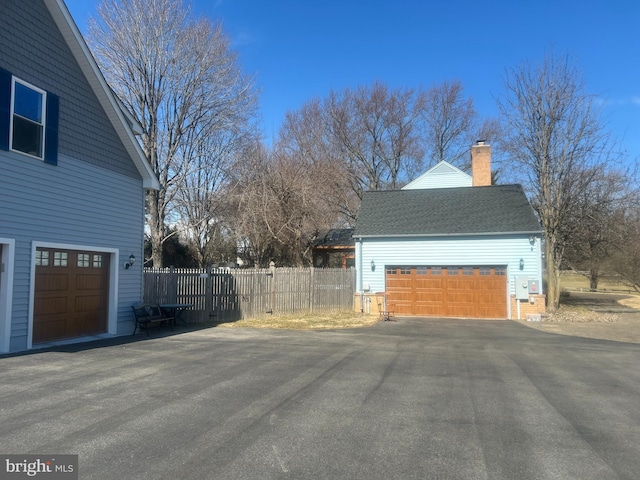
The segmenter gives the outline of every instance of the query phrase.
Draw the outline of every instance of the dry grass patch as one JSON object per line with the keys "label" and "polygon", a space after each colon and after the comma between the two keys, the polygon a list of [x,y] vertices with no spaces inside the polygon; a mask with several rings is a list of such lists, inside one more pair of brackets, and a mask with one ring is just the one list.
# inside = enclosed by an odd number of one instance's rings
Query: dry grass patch
{"label": "dry grass patch", "polygon": [[617,314],[596,312],[582,306],[573,306],[561,305],[557,311],[544,314],[542,318],[544,322],[596,322],[605,323],[616,322],[619,318]]}
{"label": "dry grass patch", "polygon": [[624,306],[635,309],[640,310],[640,296],[638,295],[634,295],[629,297],[618,300],[618,303]]}
{"label": "dry grass patch", "polygon": [[278,329],[308,330],[313,329],[332,329],[365,327],[379,322],[379,316],[363,314],[357,312],[345,311],[339,312],[324,312],[309,314],[299,314],[270,316],[259,318],[255,318],[220,324],[219,327],[234,328],[255,328]]}
{"label": "dry grass patch", "polygon": [[[589,280],[586,276],[573,272],[563,272],[560,277],[560,285],[562,289],[573,290],[578,290],[587,292],[590,291],[590,285]],[[623,293],[630,293],[634,290],[617,276],[601,276],[598,282],[598,291],[618,292]]]}

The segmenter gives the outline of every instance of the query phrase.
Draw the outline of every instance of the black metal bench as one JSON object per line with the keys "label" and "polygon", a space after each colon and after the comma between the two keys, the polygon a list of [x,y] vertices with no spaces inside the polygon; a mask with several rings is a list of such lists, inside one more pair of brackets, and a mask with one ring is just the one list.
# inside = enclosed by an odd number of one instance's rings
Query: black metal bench
{"label": "black metal bench", "polygon": [[145,330],[149,337],[149,332],[148,328],[150,324],[155,323],[161,324],[164,323],[168,323],[173,331],[175,321],[175,317],[166,315],[158,305],[144,304],[132,306],[135,320],[135,325],[133,335],[135,335],[139,327],[141,330]]}

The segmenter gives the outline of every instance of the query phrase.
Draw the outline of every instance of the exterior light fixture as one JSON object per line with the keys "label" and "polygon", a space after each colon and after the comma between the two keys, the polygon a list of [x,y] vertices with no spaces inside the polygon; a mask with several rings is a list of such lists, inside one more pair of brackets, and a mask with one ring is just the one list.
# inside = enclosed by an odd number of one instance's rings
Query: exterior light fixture
{"label": "exterior light fixture", "polygon": [[519,269],[522,270],[524,269],[524,260],[522,257],[519,262]]}
{"label": "exterior light fixture", "polygon": [[371,271],[375,271],[375,264],[373,259],[371,262]]}
{"label": "exterior light fixture", "polygon": [[128,262],[124,264],[125,269],[129,269],[135,262],[136,258],[133,254],[131,254],[128,259]]}
{"label": "exterior light fixture", "polygon": [[535,245],[536,239],[535,235],[531,235],[529,238],[529,242],[532,246]]}

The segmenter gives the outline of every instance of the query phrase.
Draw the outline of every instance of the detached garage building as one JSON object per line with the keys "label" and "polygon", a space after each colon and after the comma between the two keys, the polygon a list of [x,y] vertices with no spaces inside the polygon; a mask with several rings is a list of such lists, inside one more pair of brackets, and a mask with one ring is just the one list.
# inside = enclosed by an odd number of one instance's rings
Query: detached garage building
{"label": "detached garage building", "polygon": [[545,297],[542,293],[541,250],[542,231],[535,214],[520,185],[491,185],[490,162],[490,146],[479,142],[471,148],[473,177],[445,162],[440,163],[401,190],[366,192],[363,198],[357,225],[353,236],[356,242],[356,266],[358,270],[357,305],[364,311],[375,311],[384,298],[386,309],[401,315],[470,318],[524,318],[527,314],[544,312]]}

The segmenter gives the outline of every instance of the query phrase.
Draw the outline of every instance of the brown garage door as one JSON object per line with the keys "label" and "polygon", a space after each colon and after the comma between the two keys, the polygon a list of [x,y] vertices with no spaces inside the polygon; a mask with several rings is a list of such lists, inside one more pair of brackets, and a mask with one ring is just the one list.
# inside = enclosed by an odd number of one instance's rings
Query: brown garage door
{"label": "brown garage door", "polygon": [[469,267],[405,266],[403,267],[387,267],[386,272],[386,289],[388,293],[388,308],[397,314],[469,318],[507,318],[507,293],[506,267],[482,266]]}
{"label": "brown garage door", "polygon": [[39,343],[107,332],[109,284],[109,254],[100,252],[79,251],[45,248],[38,248],[36,252],[36,268],[33,331],[33,343]]}

